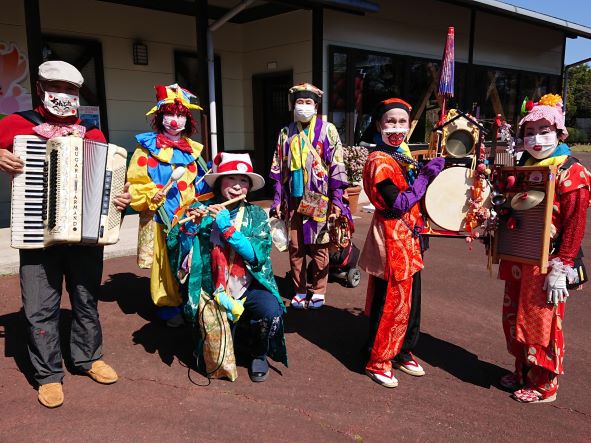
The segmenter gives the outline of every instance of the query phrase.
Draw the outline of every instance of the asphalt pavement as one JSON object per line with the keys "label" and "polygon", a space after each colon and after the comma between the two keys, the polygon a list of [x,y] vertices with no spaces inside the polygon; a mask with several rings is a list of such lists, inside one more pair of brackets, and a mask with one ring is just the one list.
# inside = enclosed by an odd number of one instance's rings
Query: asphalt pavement
{"label": "asphalt pavement", "polygon": [[[337,281],[330,282],[326,306],[318,311],[295,311],[288,308],[285,325],[290,368],[275,363],[266,383],[251,383],[247,373],[248,360],[239,356],[238,381],[208,380],[196,372],[189,328],[169,329],[157,320],[149,298],[148,272],[137,269],[134,256],[106,260],[99,307],[104,335],[104,359],[118,371],[121,380],[110,386],[103,386],[68,369],[64,380],[65,404],[51,411],[38,404],[26,350],[25,324],[20,309],[20,289],[17,275],[0,277],[0,441],[275,441],[567,441],[591,441],[591,360],[589,322],[591,291],[589,286],[568,298],[564,323],[566,345],[565,368],[557,401],[550,404],[526,405],[515,402],[498,384],[498,379],[512,368],[512,359],[506,350],[501,324],[503,284],[487,271],[483,247],[476,243],[470,248],[462,239],[432,239],[423,276],[422,335],[415,353],[428,373],[420,379],[398,372],[399,386],[393,390],[381,387],[364,375],[362,349],[366,339],[368,323],[362,312],[367,281],[364,274],[359,288],[347,288]],[[273,267],[286,304],[291,295],[287,279],[288,255],[273,250]],[[67,349],[71,312],[67,296],[63,296],[61,316],[63,349]],[[359,214],[355,243],[362,246],[372,214]],[[587,222],[584,250],[591,252],[591,221]],[[577,154],[590,167],[591,154]]]}

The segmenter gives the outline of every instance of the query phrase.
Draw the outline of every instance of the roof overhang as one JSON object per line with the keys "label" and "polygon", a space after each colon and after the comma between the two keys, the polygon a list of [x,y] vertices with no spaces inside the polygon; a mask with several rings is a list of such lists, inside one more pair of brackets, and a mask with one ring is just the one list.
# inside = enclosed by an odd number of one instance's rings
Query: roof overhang
{"label": "roof overhang", "polygon": [[[229,21],[236,23],[245,23],[297,10],[319,7],[355,14],[364,14],[370,12],[378,12],[380,8],[376,1],[364,0],[265,0],[265,2],[259,1],[255,4],[246,8]],[[195,2],[190,0],[98,0],[100,1],[181,14],[186,15],[194,15],[196,10]],[[216,20],[231,10],[227,7],[231,2],[222,2],[224,6],[216,5],[216,0],[210,0],[208,7],[208,18]],[[236,0],[232,4],[239,4],[241,0]]]}
{"label": "roof overhang", "polygon": [[543,26],[553,28],[564,32],[567,37],[575,38],[580,36],[591,39],[591,28],[562,19],[496,0],[439,0],[449,3],[453,3],[471,7],[476,9],[516,18]]}
{"label": "roof overhang", "polygon": [[[374,13],[379,12],[380,8],[379,4],[375,1],[363,0],[312,0],[308,1],[289,1],[289,3],[301,5],[308,4],[308,7],[313,6],[320,6],[332,9],[337,9],[351,12],[362,13]],[[283,0],[273,0],[281,2]]]}

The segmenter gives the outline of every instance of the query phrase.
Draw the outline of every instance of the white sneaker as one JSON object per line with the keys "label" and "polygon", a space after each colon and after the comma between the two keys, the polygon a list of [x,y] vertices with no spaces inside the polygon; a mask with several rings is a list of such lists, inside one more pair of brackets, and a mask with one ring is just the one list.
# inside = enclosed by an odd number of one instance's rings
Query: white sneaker
{"label": "white sneaker", "polygon": [[304,309],[306,306],[306,294],[302,294],[298,293],[292,298],[291,302],[291,306],[295,309]]}
{"label": "white sneaker", "polygon": [[325,301],[325,296],[322,294],[313,294],[309,303],[308,306],[309,309],[319,309],[324,305]]}
{"label": "white sneaker", "polygon": [[413,376],[422,376],[426,374],[423,368],[416,360],[412,354],[410,360],[406,361],[392,360],[393,367]]}
{"label": "white sneaker", "polygon": [[388,388],[394,388],[398,386],[398,380],[396,379],[391,371],[385,372],[376,372],[366,369],[365,372],[372,380],[381,385]]}

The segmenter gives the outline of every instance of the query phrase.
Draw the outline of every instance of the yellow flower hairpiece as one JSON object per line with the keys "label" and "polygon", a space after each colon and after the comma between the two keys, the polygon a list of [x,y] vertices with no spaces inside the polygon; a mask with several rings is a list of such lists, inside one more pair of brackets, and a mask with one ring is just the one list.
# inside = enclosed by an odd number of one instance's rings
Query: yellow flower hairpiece
{"label": "yellow flower hairpiece", "polygon": [[562,105],[563,101],[561,96],[558,94],[553,94],[549,93],[551,94],[546,94],[540,98],[539,102],[537,103],[540,105],[555,106],[559,104]]}

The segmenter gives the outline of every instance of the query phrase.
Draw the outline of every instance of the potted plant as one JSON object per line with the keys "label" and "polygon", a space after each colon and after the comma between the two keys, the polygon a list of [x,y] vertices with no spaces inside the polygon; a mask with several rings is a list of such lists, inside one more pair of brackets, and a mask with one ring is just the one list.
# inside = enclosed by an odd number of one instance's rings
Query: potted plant
{"label": "potted plant", "polygon": [[343,148],[344,154],[344,161],[348,179],[350,185],[347,189],[345,195],[349,202],[349,207],[352,214],[357,212],[358,199],[362,188],[363,170],[368,156],[368,152],[366,148],[359,146],[346,146]]}

